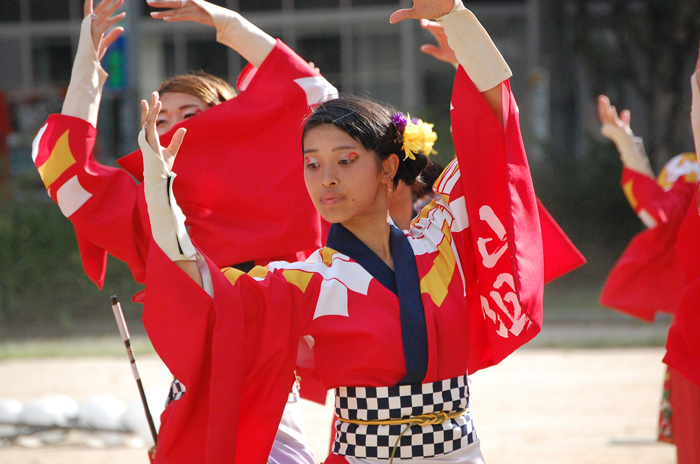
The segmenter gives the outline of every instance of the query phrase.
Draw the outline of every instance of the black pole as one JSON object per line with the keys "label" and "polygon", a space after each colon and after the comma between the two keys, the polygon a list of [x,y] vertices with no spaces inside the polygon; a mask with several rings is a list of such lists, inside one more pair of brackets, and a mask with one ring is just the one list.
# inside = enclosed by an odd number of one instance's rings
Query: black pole
{"label": "black pole", "polygon": [[136,381],[150,430],[155,444],[157,444],[157,433],[147,400],[134,356],[130,344],[130,338],[129,334],[120,304],[114,294],[110,299],[112,308],[122,339],[124,342],[131,365],[132,373]]}

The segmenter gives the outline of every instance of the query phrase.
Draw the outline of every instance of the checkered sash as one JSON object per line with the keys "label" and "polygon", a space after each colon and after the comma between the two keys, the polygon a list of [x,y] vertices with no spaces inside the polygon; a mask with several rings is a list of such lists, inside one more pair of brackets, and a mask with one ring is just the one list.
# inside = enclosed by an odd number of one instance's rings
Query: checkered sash
{"label": "checkered sash", "polygon": [[401,437],[395,453],[395,458],[425,458],[442,456],[474,442],[476,437],[469,405],[469,393],[466,375],[432,383],[381,387],[340,387],[335,390],[336,413],[340,419],[369,421],[403,419],[431,413],[467,411],[465,414],[438,424],[422,426],[414,425],[401,436],[408,424],[387,425],[362,425],[336,421],[336,435],[332,452],[338,455],[364,458],[389,459],[397,440]]}
{"label": "checkered sash", "polygon": [[174,378],[171,385],[168,395],[166,399],[165,406],[166,407],[172,402],[180,399],[186,393],[186,389],[185,385],[181,383],[178,379]]}

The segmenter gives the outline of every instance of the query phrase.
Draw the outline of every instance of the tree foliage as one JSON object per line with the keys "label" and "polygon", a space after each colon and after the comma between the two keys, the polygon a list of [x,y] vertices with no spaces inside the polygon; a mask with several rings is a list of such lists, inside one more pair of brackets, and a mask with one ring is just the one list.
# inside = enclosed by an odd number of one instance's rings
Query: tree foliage
{"label": "tree foliage", "polygon": [[574,0],[572,20],[575,52],[582,58],[593,94],[592,98],[601,93],[609,94],[620,108],[632,98],[640,102],[647,123],[643,134],[647,151],[656,170],[660,169],[666,161],[679,152],[691,150],[687,145],[689,130],[689,79],[698,55],[698,42],[700,38],[700,3],[696,0],[610,0],[606,1]]}

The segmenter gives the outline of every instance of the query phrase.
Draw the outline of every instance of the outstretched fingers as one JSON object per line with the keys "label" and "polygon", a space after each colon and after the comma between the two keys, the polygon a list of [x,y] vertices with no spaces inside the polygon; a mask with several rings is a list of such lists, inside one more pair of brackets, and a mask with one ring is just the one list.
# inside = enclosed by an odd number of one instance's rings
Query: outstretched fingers
{"label": "outstretched fingers", "polygon": [[424,29],[430,32],[437,42],[437,46],[430,44],[426,44],[420,47],[421,51],[441,61],[444,61],[456,66],[458,61],[454,52],[450,46],[442,25],[434,21],[430,21],[425,19],[420,19],[420,26]]}
{"label": "outstretched fingers", "polygon": [[[186,129],[181,127],[174,133],[170,143],[167,149],[168,152],[170,152],[172,159],[176,156],[184,139],[186,133]],[[172,168],[172,160],[170,164]]]}
{"label": "outstretched fingers", "polygon": [[93,0],[85,0],[83,7],[84,11],[84,16],[82,17],[86,17],[93,13]]}
{"label": "outstretched fingers", "polygon": [[208,11],[200,7],[195,1],[189,0],[167,0],[163,1],[157,0],[148,0],[148,5],[152,7],[166,9],[162,11],[151,12],[151,17],[169,22],[192,21],[211,26],[215,26],[213,20]]}
{"label": "outstretched fingers", "polygon": [[146,138],[147,141],[151,147],[156,153],[160,153],[160,143],[158,134],[156,128],[156,121],[161,109],[162,105],[160,101],[158,92],[153,92],[151,96],[150,106],[145,100],[142,100],[142,121],[145,121],[144,126]]}
{"label": "outstretched fingers", "polygon": [[98,53],[98,59],[102,59],[105,55],[106,51],[111,45],[124,31],[124,27],[116,27],[108,32],[102,39],[100,43],[100,47]]}
{"label": "outstretched fingers", "polygon": [[103,0],[93,11],[92,6],[92,0],[87,0],[84,7],[86,13],[89,9],[94,17],[91,26],[91,32],[93,43],[99,59],[103,57],[106,50],[123,31],[123,28],[114,28],[118,32],[110,31],[106,37],[104,36],[105,32],[115,24],[124,19],[126,14],[123,12],[114,16],[112,16],[123,3],[124,0]]}
{"label": "outstretched fingers", "polygon": [[390,17],[390,23],[393,24],[408,19],[437,19],[449,13],[462,0],[413,0],[413,7],[409,9],[401,9],[393,13]]}

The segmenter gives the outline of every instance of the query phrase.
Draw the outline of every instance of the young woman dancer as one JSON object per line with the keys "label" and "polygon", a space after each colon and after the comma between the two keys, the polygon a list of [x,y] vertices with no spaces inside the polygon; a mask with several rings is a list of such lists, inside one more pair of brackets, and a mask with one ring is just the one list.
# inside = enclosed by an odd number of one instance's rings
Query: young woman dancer
{"label": "young woman dancer", "polygon": [[[257,28],[236,13],[199,0],[150,2],[151,6],[171,9],[152,14],[167,21],[191,20],[216,27],[218,40],[239,52],[251,63],[241,76],[242,95],[235,99],[236,91],[224,80],[202,73],[174,77],[161,85],[162,107],[156,122],[156,130],[163,136],[178,124],[190,129],[190,146],[184,146],[174,170],[180,174],[176,188],[184,211],[188,214],[190,233],[219,266],[237,265],[249,269],[254,261],[266,263],[272,260],[302,258],[321,244],[319,219],[306,193],[292,157],[300,143],[302,119],[308,114],[310,105],[335,90],[311,67],[284,45]],[[107,76],[100,66],[100,58],[123,30],[119,26],[105,32],[124,18],[124,14],[114,15],[123,0],[103,1],[93,9],[92,0],[86,0],[78,50],[62,114],[51,115],[36,140],[33,157],[49,193],[74,225],[86,272],[99,287],[103,284],[107,252],[128,263],[136,281],[143,283],[151,233],[142,186],[135,183],[129,174],[141,180],[143,171],[140,153],[119,160],[127,171],[100,165],[92,157],[101,92]],[[291,396],[270,458],[271,462],[313,462],[313,457],[305,442],[297,395]],[[244,186],[244,181],[231,182],[225,166],[235,164],[239,170],[252,161],[251,152],[276,164],[278,177],[269,176]],[[256,184],[265,189],[276,189],[289,204],[281,212],[264,204],[252,211],[249,206],[257,201]],[[177,400],[185,393],[184,387],[175,381],[170,399]],[[259,226],[270,222],[273,217],[277,226],[262,233]],[[294,236],[282,226],[286,220],[288,229],[294,223]],[[213,209],[232,212],[228,214],[212,214]],[[293,204],[296,214],[284,214]],[[205,185],[198,185],[201,176],[208,179]],[[227,243],[228,252],[217,246]],[[274,118],[274,123],[260,124]]]}
{"label": "young woman dancer", "polygon": [[[700,303],[700,247],[697,240],[700,235],[700,208],[698,204],[698,193],[696,189],[695,200],[691,202],[678,234],[677,245],[678,258],[685,278],[685,285],[675,317],[669,332],[666,346],[667,352],[664,361],[672,371],[676,370],[681,381],[675,383],[671,386],[682,400],[682,406],[678,416],[673,423],[679,464],[698,462],[700,458]],[[700,149],[700,51],[698,61],[691,82],[692,95],[691,122],[696,152]]]}
{"label": "young woman dancer", "polygon": [[306,336],[314,351],[313,367],[327,388],[336,388],[337,432],[332,452],[325,463],[364,462],[392,458],[473,463],[483,462],[468,403],[467,373],[495,364],[540,332],[543,282],[542,241],[536,203],[520,133],[516,107],[507,80],[512,73],[479,23],[459,0],[415,0],[413,8],[393,13],[391,23],[408,18],[440,20],[460,61],[452,101],[452,124],[457,156],[434,185],[441,197],[425,208],[406,234],[388,221],[388,191],[400,180],[411,186],[425,164],[423,137],[401,114],[370,101],[349,98],[329,101],[319,106],[306,122],[303,138],[304,177],[310,197],[322,216],[332,224],[327,246],[300,263],[275,262],[246,274],[231,268],[221,271],[191,243],[169,187],[171,175],[165,159],[176,154],[186,131],[182,128],[166,149],[161,147],[154,127],[160,104],[155,93],[149,105],[143,102],[146,124],[138,139],[144,156],[145,191],[154,240],[148,259],[145,323],[159,355],[194,395],[186,395],[173,410],[165,433],[185,437],[193,430],[207,431],[200,441],[167,439],[158,443],[157,462],[263,462],[274,437],[274,429],[292,381],[299,336]]}
{"label": "young woman dancer", "polygon": [[[677,250],[678,234],[689,207],[694,208],[694,199],[698,178],[697,160],[694,153],[679,154],[668,162],[658,177],[654,177],[640,138],[635,137],[630,127],[630,112],[624,109],[619,115],[606,96],[602,95],[597,99],[602,134],[615,143],[624,167],[621,182],[623,190],[630,204],[648,229],[635,236],[609,274],[599,300],[602,304],[652,323],[658,311],[676,314],[685,286],[685,278]],[[669,367],[666,375],[659,419],[659,441],[676,444],[678,464],[697,462],[700,457],[700,420],[693,405],[700,401],[700,389],[694,394],[692,384],[677,371]]]}

